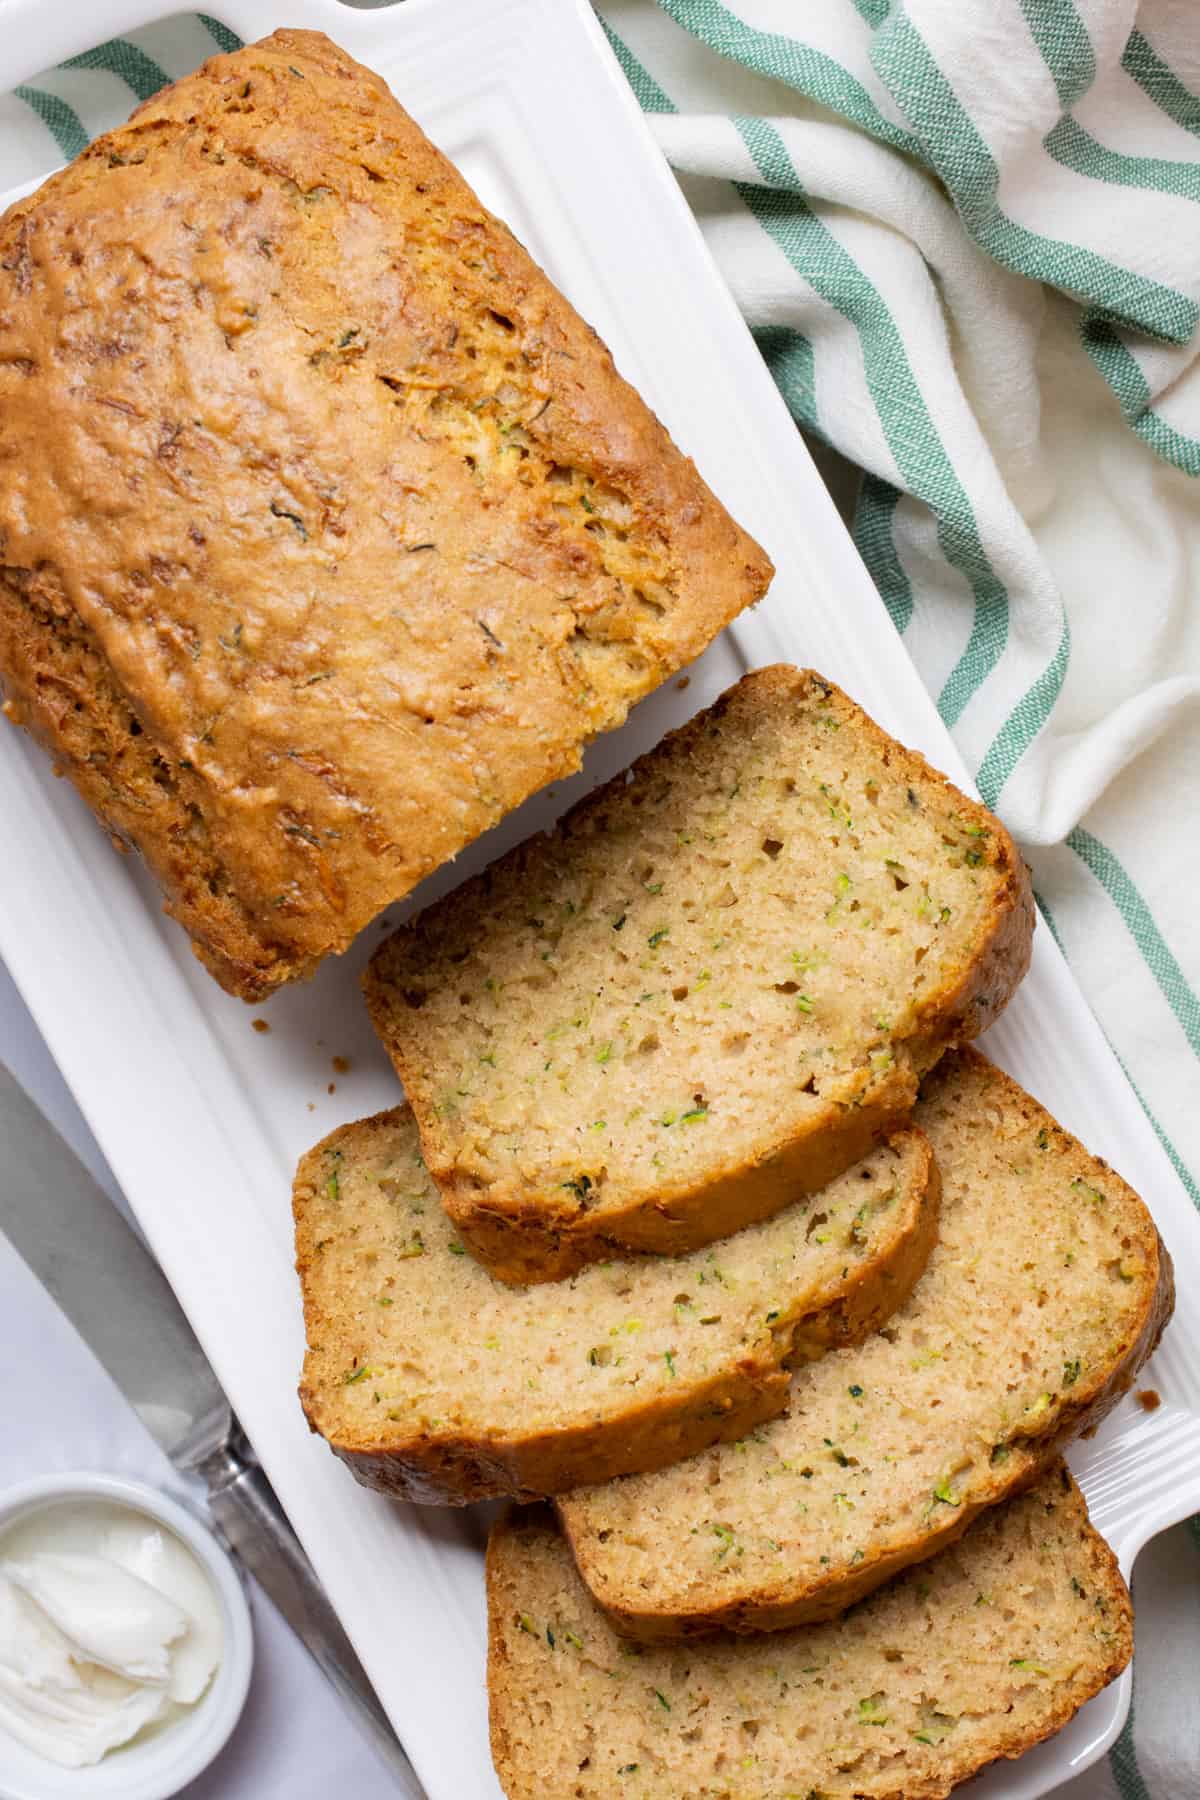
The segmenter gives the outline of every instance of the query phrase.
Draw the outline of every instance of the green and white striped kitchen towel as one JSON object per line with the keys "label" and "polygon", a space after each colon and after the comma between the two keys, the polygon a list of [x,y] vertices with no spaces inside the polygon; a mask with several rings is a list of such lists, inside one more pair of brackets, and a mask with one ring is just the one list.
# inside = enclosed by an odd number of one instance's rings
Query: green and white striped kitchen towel
{"label": "green and white striped kitchen towel", "polygon": [[[1031,858],[1044,911],[1193,1196],[1200,1205],[1200,830],[1200,604],[1200,172],[1200,0],[599,0],[609,38],[797,421],[864,473],[854,512],[854,535],[892,619],[978,779]],[[1064,1790],[1076,1800],[1193,1800],[1200,1791],[1196,1688],[1200,1667],[1200,1539],[1181,1530],[1153,1543],[1138,1562],[1139,1646],[1134,1717],[1107,1765]],[[220,24],[188,16],[103,47],[0,101],[0,157],[13,179],[40,174],[161,84],[232,41]]]}

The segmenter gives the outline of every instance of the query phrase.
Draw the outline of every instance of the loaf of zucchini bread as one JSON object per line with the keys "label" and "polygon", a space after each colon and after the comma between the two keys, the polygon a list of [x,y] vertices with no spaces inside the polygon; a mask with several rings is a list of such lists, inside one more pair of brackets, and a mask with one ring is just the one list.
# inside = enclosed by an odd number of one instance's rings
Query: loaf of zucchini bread
{"label": "loaf of zucchini bread", "polygon": [[950,1044],[992,1023],[1028,966],[1033,915],[1027,872],[1004,828],[818,675],[781,666],[757,671],[567,816],[551,835],[527,842],[385,941],[366,973],[367,1002],[418,1119],[427,1162],[466,1245],[498,1276],[516,1281],[549,1279],[620,1250],[678,1250],[721,1238],[831,1180],[910,1114],[920,1077]]}
{"label": "loaf of zucchini bread", "polygon": [[0,219],[0,672],[8,716],[41,741],[119,842],[140,850],[200,958],[227,989],[252,1000],[301,975],[534,790],[578,766],[581,746],[692,657],[768,584],[770,567],[614,367],[608,351],[377,79],[316,32],[281,31],[168,87]]}
{"label": "loaf of zucchini bread", "polygon": [[787,1365],[864,1337],[886,1320],[910,1292],[936,1238],[938,1181],[928,1143],[916,1129],[904,1129],[827,1188],[712,1250],[593,1266],[562,1283],[521,1290],[498,1282],[466,1254],[424,1168],[412,1114],[404,1107],[336,1130],[302,1160],[294,1187],[296,1239],[308,1342],[301,1393],[309,1420],[363,1483],[418,1501],[453,1505],[502,1494],[534,1498],[631,1470],[657,1468],[774,1416],[787,1401]]}

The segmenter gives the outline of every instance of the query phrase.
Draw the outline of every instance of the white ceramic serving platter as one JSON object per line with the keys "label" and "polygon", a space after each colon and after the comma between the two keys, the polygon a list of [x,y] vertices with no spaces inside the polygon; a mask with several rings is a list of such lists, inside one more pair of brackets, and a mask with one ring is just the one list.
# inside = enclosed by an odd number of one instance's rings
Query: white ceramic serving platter
{"label": "white ceramic serving platter", "polygon": [[[208,1352],[434,1800],[497,1800],[486,1735],[480,1516],[407,1508],[361,1490],[306,1427],[294,1397],[303,1337],[291,1252],[289,1187],[296,1156],[337,1123],[395,1102],[397,1087],[368,1027],[356,980],[380,925],[306,987],[280,994],[263,1009],[270,1035],[251,1030],[251,1013],[206,977],[134,862],[118,857],[75,795],[21,733],[0,734],[0,832],[7,856],[0,888],[0,950]],[[556,815],[579,791],[612,773],[751,667],[777,660],[816,664],[888,727],[965,785],[965,770],[888,620],[584,0],[414,0],[386,10],[354,11],[335,0],[209,0],[208,10],[247,40],[285,24],[323,29],[379,73],[592,322],[730,509],[767,547],[779,570],[768,600],[718,640],[683,689],[672,683],[590,753],[583,776],[537,798],[420,891],[425,901]],[[1030,977],[985,1046],[1089,1145],[1112,1161],[1147,1197],[1182,1276],[1177,1317],[1147,1377],[1165,1403],[1149,1414],[1129,1399],[1073,1458],[1094,1514],[1127,1570],[1147,1537],[1200,1506],[1200,1244],[1200,1222],[1047,931],[1040,928]],[[0,0],[0,86],[6,89],[90,45],[179,9],[166,0],[92,0],[86,5]],[[1056,1740],[975,1784],[976,1800],[1034,1800],[1099,1756],[1119,1731],[1128,1705],[1128,1678],[1092,1703]],[[351,1058],[349,1074],[332,1074],[333,1055]]]}

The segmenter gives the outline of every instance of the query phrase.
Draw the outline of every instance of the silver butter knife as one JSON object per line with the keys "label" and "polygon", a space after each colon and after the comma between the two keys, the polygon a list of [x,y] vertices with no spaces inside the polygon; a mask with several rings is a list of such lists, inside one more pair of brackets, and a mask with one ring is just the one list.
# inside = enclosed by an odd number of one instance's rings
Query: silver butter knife
{"label": "silver butter knife", "polygon": [[286,1618],[410,1799],[427,1800],[423,1789],[228,1402],[169,1284],[147,1249],[78,1158],[0,1063],[0,1228],[87,1343],[178,1471],[203,1481],[215,1527]]}

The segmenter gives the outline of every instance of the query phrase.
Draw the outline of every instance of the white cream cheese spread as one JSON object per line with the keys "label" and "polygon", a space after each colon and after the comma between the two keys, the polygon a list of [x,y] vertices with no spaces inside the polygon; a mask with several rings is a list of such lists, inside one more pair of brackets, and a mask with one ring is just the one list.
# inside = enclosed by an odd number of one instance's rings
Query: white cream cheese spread
{"label": "white cream cheese spread", "polygon": [[148,1515],[106,1501],[52,1504],[17,1522],[0,1540],[0,1726],[35,1753],[69,1768],[92,1764],[148,1729],[160,1730],[203,1696],[221,1657],[222,1629],[219,1603],[209,1577],[179,1538]]}

